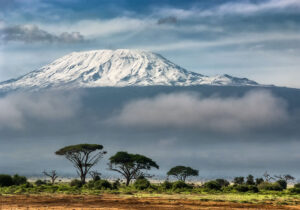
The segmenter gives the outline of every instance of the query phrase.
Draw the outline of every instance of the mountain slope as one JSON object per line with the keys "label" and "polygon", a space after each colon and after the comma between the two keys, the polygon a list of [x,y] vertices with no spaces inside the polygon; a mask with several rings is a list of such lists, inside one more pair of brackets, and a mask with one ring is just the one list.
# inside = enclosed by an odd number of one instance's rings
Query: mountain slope
{"label": "mountain slope", "polygon": [[36,71],[33,71],[19,78],[0,83],[0,89],[29,89],[55,87],[60,88],[89,87],[104,87],[115,86],[119,87],[128,86],[151,86],[155,85],[174,86],[207,85],[231,85],[235,86],[254,85],[259,85],[255,82],[244,78],[238,78],[227,75],[220,75],[213,77],[206,76],[186,70],[169,61],[160,55],[154,53],[136,50],[131,50],[121,49],[119,50],[100,50],[81,52],[75,52],[60,58]]}

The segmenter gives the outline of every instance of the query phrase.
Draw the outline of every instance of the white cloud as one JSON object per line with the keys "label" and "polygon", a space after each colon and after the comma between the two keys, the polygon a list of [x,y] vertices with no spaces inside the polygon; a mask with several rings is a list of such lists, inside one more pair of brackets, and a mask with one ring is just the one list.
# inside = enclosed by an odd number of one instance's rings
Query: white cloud
{"label": "white cloud", "polygon": [[260,1],[257,3],[247,2],[249,1],[241,2],[238,1],[234,2],[230,2],[222,4],[212,8],[206,9],[200,9],[196,7],[187,10],[183,9],[173,8],[163,8],[158,11],[157,14],[163,16],[174,16],[180,19],[184,19],[188,18],[197,17],[213,16],[222,15],[248,15],[255,14],[259,12],[270,11],[272,12],[278,10],[282,10],[291,8],[295,9],[296,8],[300,8],[300,0],[268,0],[266,1]]}
{"label": "white cloud", "polygon": [[73,117],[76,111],[80,105],[78,102],[78,97],[74,95],[66,95],[59,93],[55,93],[45,92],[41,94],[37,93],[18,93],[5,96],[0,98],[0,129],[22,129],[26,127],[26,123],[30,122],[32,121],[27,119],[46,121],[51,121],[62,120],[67,119]]}
{"label": "white cloud", "polygon": [[271,127],[280,125],[288,120],[288,115],[284,101],[274,96],[270,93],[265,91],[255,91],[247,93],[245,96],[238,98],[223,98],[219,97],[203,98],[201,96],[191,93],[164,94],[153,98],[143,99],[131,102],[124,106],[118,115],[108,120],[113,125],[115,124],[127,127],[164,129],[165,128],[175,128],[194,129],[202,131],[223,132],[238,132],[256,130],[263,130]]}
{"label": "white cloud", "polygon": [[231,45],[253,44],[256,43],[276,41],[291,41],[291,40],[295,41],[299,41],[300,39],[298,33],[275,33],[268,32],[264,33],[242,33],[235,36],[227,37],[210,41],[185,40],[172,43],[163,44],[158,46],[142,46],[142,48],[152,50],[163,51],[180,50],[178,49],[200,48],[219,47]]}
{"label": "white cloud", "polygon": [[[44,28],[52,32],[56,31],[61,33],[67,30],[70,31],[79,31],[86,36],[90,38],[96,38],[109,36],[124,33],[132,32],[144,29],[144,28],[149,26],[149,24],[156,24],[155,20],[147,19],[141,19],[125,17],[119,17],[115,18],[106,20],[97,19],[91,20],[81,20],[75,23],[64,23],[66,22],[50,25],[52,24],[43,25],[43,29]],[[42,23],[38,23],[36,24],[42,25]]]}

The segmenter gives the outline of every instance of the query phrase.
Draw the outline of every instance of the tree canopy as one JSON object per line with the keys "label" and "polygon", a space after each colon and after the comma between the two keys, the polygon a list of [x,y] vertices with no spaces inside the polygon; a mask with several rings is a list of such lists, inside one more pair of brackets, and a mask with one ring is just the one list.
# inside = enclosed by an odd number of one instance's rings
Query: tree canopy
{"label": "tree canopy", "polygon": [[167,172],[168,177],[169,176],[173,176],[177,178],[177,179],[185,182],[186,178],[190,176],[198,176],[199,173],[198,170],[194,169],[190,167],[184,166],[176,166],[172,168]]}
{"label": "tree canopy", "polygon": [[80,176],[82,184],[83,183],[85,183],[86,176],[92,167],[97,164],[99,160],[103,157],[104,154],[106,154],[106,151],[102,151],[103,147],[102,145],[96,144],[78,144],[76,145],[72,145],[64,147],[55,152],[56,156],[57,155],[65,156],[70,162],[72,162],[77,171],[78,175]]}
{"label": "tree canopy", "polygon": [[131,154],[126,152],[120,151],[110,158],[109,166],[110,170],[115,171],[119,173],[125,177],[126,181],[126,185],[128,186],[131,180],[134,179],[138,178],[140,176],[145,176],[144,172],[141,171],[144,170],[150,170],[151,168],[155,168],[159,169],[159,166],[151,159],[145,156],[138,154]]}

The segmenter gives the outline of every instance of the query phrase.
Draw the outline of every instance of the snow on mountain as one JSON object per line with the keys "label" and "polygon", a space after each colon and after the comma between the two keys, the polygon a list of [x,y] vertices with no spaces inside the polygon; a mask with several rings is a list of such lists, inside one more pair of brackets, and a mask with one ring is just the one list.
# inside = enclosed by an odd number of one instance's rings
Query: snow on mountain
{"label": "snow on mountain", "polygon": [[34,89],[54,87],[57,88],[92,87],[117,86],[115,87],[130,86],[151,86],[155,85],[174,86],[209,85],[230,85],[234,86],[255,85],[259,85],[255,82],[244,78],[238,78],[227,75],[220,75],[211,77],[188,71],[173,63],[158,54],[144,51],[134,50],[121,49],[117,50],[100,50],[81,52],[74,52],[58,59],[46,66],[15,79],[10,80],[0,83],[0,89],[10,90],[19,89]]}

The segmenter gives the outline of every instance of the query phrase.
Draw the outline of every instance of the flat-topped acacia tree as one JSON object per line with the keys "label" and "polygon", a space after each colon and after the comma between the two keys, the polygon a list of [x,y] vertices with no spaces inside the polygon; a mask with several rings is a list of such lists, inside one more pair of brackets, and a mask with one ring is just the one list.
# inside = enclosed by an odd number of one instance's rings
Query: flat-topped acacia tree
{"label": "flat-topped acacia tree", "polygon": [[144,175],[142,171],[143,170],[150,170],[151,168],[155,168],[159,169],[159,166],[151,159],[145,156],[138,154],[132,154],[125,152],[120,151],[122,152],[117,152],[114,156],[110,157],[109,168],[110,170],[115,171],[119,173],[126,178],[126,186],[128,186],[131,180],[134,179],[138,178],[138,176],[140,176]]}
{"label": "flat-topped acacia tree", "polygon": [[199,173],[198,170],[196,170],[190,167],[184,166],[176,166],[172,168],[167,172],[168,177],[169,176],[173,176],[177,178],[179,180],[185,182],[186,178],[190,176],[198,176]]}
{"label": "flat-topped acacia tree", "polygon": [[57,155],[65,156],[69,161],[73,163],[73,164],[76,169],[77,174],[79,175],[82,183],[84,184],[85,182],[86,177],[91,168],[95,165],[96,165],[106,152],[107,151],[103,151],[103,147],[102,145],[94,144],[78,144],[76,145],[72,145],[64,147],[55,152],[56,156]]}

